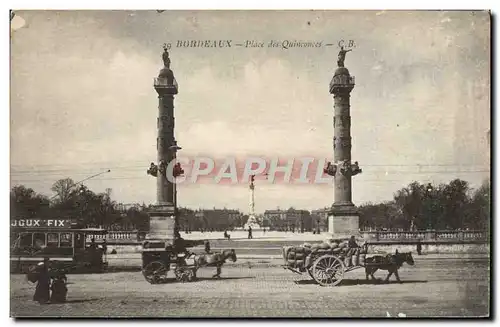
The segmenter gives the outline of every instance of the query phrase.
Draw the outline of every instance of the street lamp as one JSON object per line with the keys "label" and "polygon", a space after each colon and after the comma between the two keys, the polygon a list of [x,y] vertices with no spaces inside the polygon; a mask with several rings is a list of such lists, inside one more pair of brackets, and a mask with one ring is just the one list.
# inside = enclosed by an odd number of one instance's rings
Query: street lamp
{"label": "street lamp", "polygon": [[428,214],[428,230],[431,230],[432,228],[431,222],[433,211],[433,193],[432,193],[434,189],[430,183],[429,183],[426,188],[426,190],[427,200],[430,201],[430,211]]}

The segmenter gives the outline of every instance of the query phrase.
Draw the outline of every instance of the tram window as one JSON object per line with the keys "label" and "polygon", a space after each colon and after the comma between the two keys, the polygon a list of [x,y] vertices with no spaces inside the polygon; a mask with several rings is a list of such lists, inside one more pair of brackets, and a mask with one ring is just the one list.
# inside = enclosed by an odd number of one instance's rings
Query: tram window
{"label": "tram window", "polygon": [[61,233],[60,236],[60,247],[72,247],[72,234],[70,233]]}
{"label": "tram window", "polygon": [[84,248],[85,241],[84,238],[84,234],[80,233],[75,233],[75,248]]}
{"label": "tram window", "polygon": [[33,242],[35,247],[37,248],[41,248],[46,246],[46,237],[45,233],[34,233],[33,236]]}
{"label": "tram window", "polygon": [[19,242],[20,247],[23,247],[32,246],[32,234],[30,233],[22,233],[20,236],[20,244]]}
{"label": "tram window", "polygon": [[59,245],[59,234],[57,233],[48,233],[47,236],[47,247],[58,247]]}

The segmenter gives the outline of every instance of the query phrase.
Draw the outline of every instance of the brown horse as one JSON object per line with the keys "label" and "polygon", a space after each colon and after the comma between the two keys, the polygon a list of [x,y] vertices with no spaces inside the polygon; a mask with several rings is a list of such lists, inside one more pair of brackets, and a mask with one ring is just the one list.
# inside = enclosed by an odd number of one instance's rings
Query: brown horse
{"label": "brown horse", "polygon": [[405,262],[410,265],[414,265],[414,261],[411,252],[405,253],[400,253],[396,250],[396,254],[389,254],[385,256],[381,255],[377,255],[366,259],[365,266],[366,280],[369,280],[369,276],[371,276],[372,280],[375,280],[374,274],[378,269],[385,270],[389,272],[385,280],[387,282],[392,274],[395,275],[398,282],[402,282],[399,277],[398,270]]}
{"label": "brown horse", "polygon": [[198,268],[205,266],[209,267],[213,267],[215,266],[217,270],[216,274],[211,277],[215,278],[219,278],[221,273],[221,266],[225,263],[227,259],[231,259],[235,263],[237,259],[236,254],[234,248],[229,250],[223,250],[222,252],[203,254],[197,255],[195,259],[195,263]]}

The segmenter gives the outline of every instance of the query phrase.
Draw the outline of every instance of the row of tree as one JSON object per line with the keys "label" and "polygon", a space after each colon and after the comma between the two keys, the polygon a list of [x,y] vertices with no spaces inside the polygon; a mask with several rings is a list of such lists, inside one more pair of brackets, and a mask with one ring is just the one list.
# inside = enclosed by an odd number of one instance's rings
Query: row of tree
{"label": "row of tree", "polygon": [[[489,182],[485,182],[478,190],[472,190],[466,181],[456,179],[447,184],[436,185],[414,182],[396,192],[392,201],[376,204],[366,204],[359,207],[361,229],[458,229],[466,228],[473,229],[488,229],[490,221],[491,191]],[[101,193],[95,193],[82,184],[78,186],[70,179],[63,179],[54,183],[52,187],[54,194],[52,198],[36,193],[33,189],[21,185],[12,187],[10,195],[11,219],[35,217],[40,218],[57,218],[78,219],[84,225],[91,227],[102,227],[112,230],[149,229],[148,206],[144,205],[132,207],[125,210],[111,199],[111,190]],[[181,229],[185,231],[208,230],[229,230],[243,226],[249,218],[238,211],[226,209],[214,210],[194,210],[186,208],[179,208]],[[266,225],[273,224],[269,220]]]}
{"label": "row of tree", "polygon": [[53,218],[55,217],[75,220],[88,227],[102,227],[111,230],[135,229],[144,230],[149,228],[149,218],[147,214],[146,206],[133,207],[126,210],[121,210],[115,201],[111,200],[111,189],[107,189],[104,193],[96,193],[90,190],[85,185],[77,185],[70,179],[62,179],[55,182],[51,188],[55,195],[51,198],[36,193],[33,189],[20,185],[12,187],[10,194],[10,199],[11,219],[18,218]]}
{"label": "row of tree", "polygon": [[366,204],[359,207],[360,217],[360,229],[414,229],[418,230],[427,229],[488,229],[490,224],[491,188],[489,181],[485,181],[481,187],[476,190],[472,190],[467,181],[456,179],[447,184],[433,185],[414,182],[396,192],[392,201],[376,204]]}

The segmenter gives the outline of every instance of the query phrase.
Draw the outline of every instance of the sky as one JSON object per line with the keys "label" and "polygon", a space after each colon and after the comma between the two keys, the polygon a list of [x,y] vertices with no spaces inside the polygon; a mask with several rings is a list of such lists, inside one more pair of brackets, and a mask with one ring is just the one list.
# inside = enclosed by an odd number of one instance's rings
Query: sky
{"label": "sky", "polygon": [[[353,177],[353,203],[358,204],[390,200],[396,191],[413,181],[443,183],[459,177],[477,188],[489,175],[490,157],[488,134],[490,127],[490,18],[487,12],[389,11],[154,11],[19,11],[11,26],[11,93],[10,124],[11,185],[23,184],[43,194],[51,195],[50,187],[57,179],[69,177],[78,181],[106,170],[112,171],[87,181],[85,185],[99,193],[110,187],[115,201],[126,203],[155,203],[157,182],[145,173],[151,161],[156,161],[156,123],[159,102],[152,82],[163,65],[161,58],[163,43],[171,43],[171,66],[179,86],[179,93],[175,98],[176,139],[183,149],[178,155],[191,158],[202,155],[217,158],[258,156],[288,158],[304,157],[333,158],[333,98],[327,89],[336,67],[337,47],[338,40],[354,40],[355,46],[344,62],[357,83],[351,94],[352,140],[352,159],[358,162],[364,173]],[[257,180],[255,211],[292,207],[310,210],[333,204],[333,185],[272,184]],[[249,212],[249,185],[220,185],[203,183],[179,185],[177,204],[194,208],[229,207]],[[177,42],[185,40],[232,40],[233,44],[251,40],[265,43],[265,48],[177,48]],[[271,40],[322,42],[322,47],[283,49],[266,47]]]}

